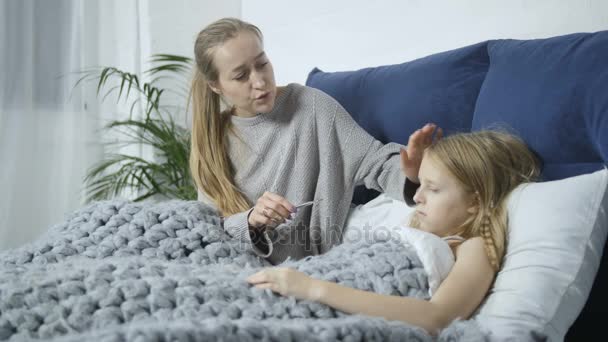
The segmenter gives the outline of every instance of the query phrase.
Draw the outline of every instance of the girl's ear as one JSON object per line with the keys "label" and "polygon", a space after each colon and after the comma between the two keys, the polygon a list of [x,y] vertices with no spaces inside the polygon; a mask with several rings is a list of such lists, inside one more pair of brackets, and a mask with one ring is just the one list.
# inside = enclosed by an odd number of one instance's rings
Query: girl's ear
{"label": "girl's ear", "polygon": [[467,210],[468,213],[471,214],[476,214],[479,210],[479,202],[480,204],[479,198],[479,194],[480,193],[476,192],[472,195],[472,199],[471,199],[469,208]]}

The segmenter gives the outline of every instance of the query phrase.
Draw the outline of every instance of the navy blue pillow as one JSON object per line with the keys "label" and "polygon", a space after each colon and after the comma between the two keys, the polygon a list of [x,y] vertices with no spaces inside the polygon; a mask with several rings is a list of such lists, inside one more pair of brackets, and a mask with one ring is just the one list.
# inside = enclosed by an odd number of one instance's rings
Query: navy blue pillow
{"label": "navy blue pillow", "polygon": [[[443,128],[446,134],[470,130],[475,103],[482,83],[489,66],[489,59],[486,47],[487,41],[477,44],[428,56],[420,59],[400,64],[361,69],[356,71],[336,72],[324,72],[315,67],[308,75],[306,85],[320,89],[336,99],[366,131],[383,143],[396,142],[405,145],[411,133],[428,122],[433,122]],[[354,203],[364,203],[374,197],[377,192],[360,188],[355,190]]]}
{"label": "navy blue pillow", "polygon": [[560,179],[600,169],[608,160],[608,30],[595,33],[579,33],[545,39],[527,40],[495,40],[488,43],[490,66],[478,98],[472,125],[473,130],[499,126],[507,128],[522,137],[541,158],[544,164],[542,177],[546,180]]}

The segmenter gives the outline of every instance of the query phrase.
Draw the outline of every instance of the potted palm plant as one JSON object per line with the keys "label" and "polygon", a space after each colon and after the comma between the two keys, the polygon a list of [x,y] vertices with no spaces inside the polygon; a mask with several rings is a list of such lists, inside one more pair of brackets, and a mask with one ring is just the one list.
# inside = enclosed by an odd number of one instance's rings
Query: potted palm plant
{"label": "potted palm plant", "polygon": [[[147,159],[139,156],[114,152],[106,154],[103,159],[88,170],[84,180],[87,202],[111,198],[127,192],[133,194],[130,199],[134,201],[140,201],[151,198],[171,198],[187,200],[196,199],[196,189],[189,170],[190,131],[177,123],[172,112],[162,102],[162,95],[174,89],[163,88],[160,84],[162,79],[185,80],[192,69],[192,60],[186,57],[166,54],[156,54],[152,56],[152,67],[145,72],[152,78],[149,82],[142,83],[137,75],[111,67],[104,67],[85,70],[75,86],[81,82],[95,80],[97,84],[97,97],[103,95],[103,100],[113,94],[120,100],[131,101],[130,111],[124,120],[115,120],[107,124],[104,129],[116,132],[119,136],[118,143],[124,145],[150,146],[155,156]],[[186,103],[188,95],[187,91],[175,92]],[[134,112],[138,107],[143,109],[143,115],[134,116]]]}

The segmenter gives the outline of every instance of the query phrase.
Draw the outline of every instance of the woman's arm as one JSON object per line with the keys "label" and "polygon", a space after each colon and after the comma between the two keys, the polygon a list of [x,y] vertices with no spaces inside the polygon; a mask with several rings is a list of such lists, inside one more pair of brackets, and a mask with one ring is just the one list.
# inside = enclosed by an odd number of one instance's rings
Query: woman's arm
{"label": "woman's arm", "polygon": [[317,301],[348,313],[383,317],[390,320],[398,320],[419,326],[434,334],[448,325],[456,318],[468,319],[473,312],[480,304],[490,288],[494,275],[485,251],[482,238],[474,238],[468,240],[458,247],[456,255],[456,262],[452,270],[430,301],[407,297],[383,295],[350,288],[330,282],[313,279],[299,272],[289,269],[267,269],[252,276],[247,280],[261,288],[268,288],[283,295],[290,295],[302,299]]}
{"label": "woman's arm", "polygon": [[[413,193],[417,187],[417,173],[422,157],[422,151],[434,141],[442,137],[442,130],[433,124],[428,124],[411,134],[408,143],[408,147],[395,143],[384,144],[375,138],[361,127],[357,123],[340,103],[323,93],[319,95],[326,101],[319,101],[327,105],[332,104],[333,108],[319,109],[320,113],[333,112],[333,116],[319,115],[321,136],[327,137],[332,142],[331,146],[337,146],[340,150],[346,174],[345,178],[353,181],[355,185],[364,185],[369,189],[373,189],[387,194],[391,197],[413,205]],[[409,178],[411,182],[406,182],[406,174]],[[402,149],[409,150],[404,153]]]}

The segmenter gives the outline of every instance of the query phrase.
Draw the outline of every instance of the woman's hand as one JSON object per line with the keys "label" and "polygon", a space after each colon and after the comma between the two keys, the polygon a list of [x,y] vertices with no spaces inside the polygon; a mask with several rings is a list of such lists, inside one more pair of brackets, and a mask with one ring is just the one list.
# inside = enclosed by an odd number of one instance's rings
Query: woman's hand
{"label": "woman's hand", "polygon": [[296,210],[295,206],[293,205],[282,196],[269,192],[265,192],[257,201],[248,217],[248,222],[250,227],[258,228],[263,226],[273,228],[285,222]]}
{"label": "woman's hand", "polygon": [[443,131],[434,124],[427,124],[410,135],[406,149],[401,148],[401,161],[402,169],[408,179],[412,182],[419,183],[418,175],[423,155],[424,150],[428,147],[435,141],[441,139],[443,135]]}
{"label": "woman's hand", "polygon": [[274,268],[268,268],[249,276],[246,280],[257,288],[264,289],[270,289],[274,292],[278,293],[283,296],[292,296],[298,299],[316,301],[320,298],[322,285],[319,281],[312,278],[303,273],[290,268],[285,268],[278,267]]}

